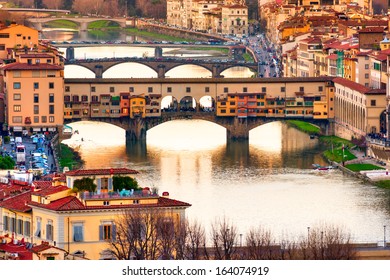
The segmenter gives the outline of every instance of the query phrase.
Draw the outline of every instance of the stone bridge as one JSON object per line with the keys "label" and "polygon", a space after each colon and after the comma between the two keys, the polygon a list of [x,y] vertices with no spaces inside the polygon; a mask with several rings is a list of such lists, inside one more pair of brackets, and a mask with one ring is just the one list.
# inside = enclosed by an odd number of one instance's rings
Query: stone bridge
{"label": "stone bridge", "polygon": [[[126,142],[131,142],[146,141],[146,132],[150,129],[156,126],[169,121],[181,119],[191,119],[204,120],[218,124],[226,129],[227,140],[244,140],[249,139],[249,131],[261,125],[275,121],[285,121],[292,118],[276,118],[258,117],[248,118],[226,117],[217,117],[214,112],[162,112],[161,117],[138,118],[132,119],[128,117],[116,118],[92,118],[72,119],[71,122],[80,121],[96,121],[108,123],[123,128],[126,132]],[[332,134],[333,130],[333,123],[328,120],[319,120],[296,118],[297,119],[306,121],[315,125],[321,128],[321,132],[326,135]]]}
{"label": "stone bridge", "polygon": [[30,24],[32,28],[39,30],[37,31],[42,31],[44,25],[49,22],[59,20],[65,20],[77,23],[79,26],[80,31],[85,31],[88,29],[88,25],[93,22],[102,20],[115,22],[119,24],[120,27],[125,28],[126,26],[126,18],[112,18],[100,17],[102,18],[96,17],[48,17],[44,18],[30,18],[25,20]]}
{"label": "stone bridge", "polygon": [[228,61],[222,61],[214,62],[209,60],[187,59],[152,58],[133,58],[129,57],[127,58],[114,58],[100,59],[74,60],[66,61],[64,65],[76,65],[84,67],[95,73],[95,78],[102,78],[105,71],[114,66],[122,63],[131,62],[142,64],[154,70],[157,74],[158,78],[165,78],[165,73],[176,67],[190,64],[200,66],[210,71],[212,78],[217,78],[222,77],[221,73],[227,69],[234,67],[247,67],[255,73],[257,73],[258,67],[257,63]]}

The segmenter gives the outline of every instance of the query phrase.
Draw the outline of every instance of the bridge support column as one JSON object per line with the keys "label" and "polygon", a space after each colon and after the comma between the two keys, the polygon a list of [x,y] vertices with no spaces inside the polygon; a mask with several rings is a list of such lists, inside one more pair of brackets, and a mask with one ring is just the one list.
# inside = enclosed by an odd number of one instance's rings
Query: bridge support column
{"label": "bridge support column", "polygon": [[70,47],[66,48],[66,58],[69,62],[69,60],[73,60],[74,58],[74,47]]}
{"label": "bridge support column", "polygon": [[219,74],[221,73],[220,70],[220,65],[213,65],[212,68],[212,78],[218,78],[223,77]]}
{"label": "bridge support column", "polygon": [[146,124],[144,119],[140,118],[135,118],[137,119],[131,119],[129,122],[129,127],[127,131],[126,129],[126,142],[132,142],[145,141],[146,139]]}
{"label": "bridge support column", "polygon": [[155,49],[155,58],[160,58],[162,57],[162,53],[163,53],[162,47],[157,46]]}
{"label": "bridge support column", "polygon": [[158,66],[158,78],[165,78],[165,70],[166,66],[161,64],[159,65]]}
{"label": "bridge support column", "polygon": [[96,65],[95,68],[95,77],[98,78],[102,78],[103,72],[103,66],[101,65]]}
{"label": "bridge support column", "polygon": [[239,118],[235,117],[231,125],[227,126],[227,139],[230,140],[245,140],[249,139],[249,131],[246,118]]}
{"label": "bridge support column", "polygon": [[87,31],[88,27],[88,23],[86,22],[81,22],[80,25],[80,31]]}

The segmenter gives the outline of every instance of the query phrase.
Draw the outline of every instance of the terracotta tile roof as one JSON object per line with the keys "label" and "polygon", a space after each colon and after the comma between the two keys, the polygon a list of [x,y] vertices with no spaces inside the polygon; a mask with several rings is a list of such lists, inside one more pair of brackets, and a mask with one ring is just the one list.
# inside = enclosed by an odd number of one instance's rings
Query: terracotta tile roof
{"label": "terracotta tile roof", "polygon": [[17,253],[18,255],[19,256],[15,259],[24,260],[32,260],[32,252],[27,249],[25,245],[26,244],[13,244],[13,242],[8,242],[10,243],[1,243],[0,246],[0,251],[11,253]]}
{"label": "terracotta tile roof", "polygon": [[139,208],[144,208],[179,207],[190,207],[191,204],[184,202],[172,199],[165,197],[158,197],[158,203],[152,204],[148,204],[112,205],[89,206],[85,206],[77,197],[73,196],[67,196],[67,197],[56,200],[48,204],[43,204],[30,201],[29,205],[50,210],[59,211],[74,211],[97,210],[122,209]]}
{"label": "terracotta tile roof", "polygon": [[52,58],[54,57],[46,53],[39,53],[37,54],[20,54],[19,56],[22,58]]}
{"label": "terracotta tile roof", "polygon": [[364,86],[358,83],[342,78],[335,78],[334,77],[333,82],[344,86],[364,94],[371,95],[379,95],[386,94],[386,90],[384,89],[371,89]]}
{"label": "terracotta tile roof", "polygon": [[27,212],[31,211],[31,207],[28,206],[28,202],[32,201],[31,200],[31,191],[27,191],[20,194],[13,196],[7,198],[0,202],[0,206],[3,208],[9,209],[15,211],[23,212]]}
{"label": "terracotta tile roof", "polygon": [[377,60],[382,61],[386,61],[387,59],[387,55],[383,53],[373,53],[369,56],[372,57]]}
{"label": "terracotta tile roof", "polygon": [[7,70],[63,70],[64,68],[63,66],[41,63],[37,64],[17,63],[18,62],[14,63],[8,64],[2,67],[2,69]]}
{"label": "terracotta tile roof", "polygon": [[368,27],[364,28],[358,31],[358,33],[380,33],[384,32],[384,28],[382,27]]}
{"label": "terracotta tile roof", "polygon": [[34,246],[30,249],[30,251],[36,254],[37,254],[48,249],[54,248],[61,251],[66,252],[66,251],[60,248],[53,246],[49,245],[49,243],[47,242],[42,241],[42,243],[38,245]]}
{"label": "terracotta tile roof", "polygon": [[326,57],[329,59],[332,60],[337,60],[338,56],[337,54],[332,54]]}
{"label": "terracotta tile roof", "polygon": [[[51,182],[48,183],[50,183],[50,187],[45,187],[39,190],[34,190],[33,194],[36,195],[41,196],[45,196],[49,195],[63,191],[71,189],[66,186],[61,185],[59,186],[51,186]],[[42,181],[40,182],[44,182],[46,181]]]}
{"label": "terracotta tile roof", "polygon": [[43,204],[36,202],[30,201],[29,205],[33,206],[50,210],[59,211],[80,210],[86,209],[86,208],[78,198],[74,196],[68,196],[63,198],[53,201],[48,204]]}
{"label": "terracotta tile roof", "polygon": [[83,169],[69,171],[65,173],[65,176],[84,176],[103,175],[107,175],[114,174],[112,175],[129,174],[138,174],[139,172],[135,170],[124,168],[112,168],[110,169],[93,169],[81,170]]}
{"label": "terracotta tile roof", "polygon": [[19,182],[10,180],[10,183],[8,184],[0,183],[0,201],[6,198],[11,196],[16,195],[22,192],[27,191],[31,189],[31,186],[29,186],[25,184],[20,184]]}

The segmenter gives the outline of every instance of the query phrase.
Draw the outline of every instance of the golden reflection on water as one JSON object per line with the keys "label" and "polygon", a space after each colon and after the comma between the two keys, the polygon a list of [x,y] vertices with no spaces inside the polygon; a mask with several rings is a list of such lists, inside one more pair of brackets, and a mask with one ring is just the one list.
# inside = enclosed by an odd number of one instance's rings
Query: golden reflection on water
{"label": "golden reflection on water", "polygon": [[363,241],[374,241],[383,224],[390,222],[378,190],[364,185],[352,178],[346,177],[339,171],[327,172],[317,172],[310,169],[313,162],[325,164],[319,153],[317,140],[311,140],[308,135],[277,122],[264,125],[250,132],[250,141],[236,142],[226,142],[226,132],[216,125],[205,121],[184,120],[165,123],[147,132],[147,146],[141,145],[125,146],[125,131],[111,125],[91,122],[78,122],[70,125],[80,133],[63,142],[78,148],[85,163],[85,168],[126,167],[141,171],[137,178],[141,186],[157,187],[159,192],[168,191],[172,198],[188,202],[193,204],[186,212],[190,220],[197,219],[209,230],[211,224],[216,218],[227,217],[237,226],[240,232],[245,234],[251,227],[261,225],[275,232],[276,237],[289,235],[295,238],[305,234],[307,226],[323,223],[345,226],[346,230],[354,234],[354,240]]}

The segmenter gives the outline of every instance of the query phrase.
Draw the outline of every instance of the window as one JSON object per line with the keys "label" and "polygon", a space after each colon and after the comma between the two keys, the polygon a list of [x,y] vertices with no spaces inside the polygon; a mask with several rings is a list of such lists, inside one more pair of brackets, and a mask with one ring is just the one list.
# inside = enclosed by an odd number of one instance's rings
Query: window
{"label": "window", "polygon": [[69,92],[70,91],[70,87],[69,86],[65,86],[65,92]]}
{"label": "window", "polygon": [[49,105],[49,114],[54,114],[54,105]]}
{"label": "window", "polygon": [[17,93],[16,92],[13,96],[13,100],[21,100],[21,94]]}
{"label": "window", "polygon": [[54,116],[49,116],[49,123],[54,123],[55,120]]}
{"label": "window", "polygon": [[46,123],[47,121],[47,117],[46,116],[42,116],[41,119],[41,120],[42,123]]}
{"label": "window", "polygon": [[186,87],[186,93],[190,93],[191,91],[191,87]]}
{"label": "window", "polygon": [[26,236],[30,236],[30,221],[24,221],[24,235]]}
{"label": "window", "polygon": [[96,87],[95,86],[91,86],[91,92],[96,92]]}
{"label": "window", "polygon": [[244,93],[248,92],[248,88],[247,87],[243,87],[243,91]]}
{"label": "window", "polygon": [[133,93],[134,91],[134,87],[129,87],[129,92]]}
{"label": "window", "polygon": [[53,222],[52,220],[48,220],[48,223],[46,225],[46,239],[49,240],[53,240]]}
{"label": "window", "polygon": [[34,234],[34,236],[39,237],[41,237],[41,219],[40,217],[36,217],[36,230]]}
{"label": "window", "polygon": [[371,100],[370,102],[371,106],[376,106],[376,100]]}
{"label": "window", "polygon": [[79,102],[79,96],[77,95],[73,95],[72,97],[72,101],[75,102]]}
{"label": "window", "polygon": [[153,93],[153,87],[148,87],[148,93]]}
{"label": "window", "polygon": [[7,216],[3,216],[3,228],[6,232],[9,228],[9,217]]}
{"label": "window", "polygon": [[98,96],[94,95],[91,97],[92,101],[93,102],[98,102]]}
{"label": "window", "polygon": [[167,92],[170,93],[172,92],[172,88],[171,87],[167,87]]}
{"label": "window", "polygon": [[112,223],[106,223],[99,226],[99,240],[115,240],[116,234],[116,226]]}
{"label": "window", "polygon": [[12,119],[13,123],[22,123],[22,116],[13,116]]}
{"label": "window", "polygon": [[70,102],[70,96],[69,95],[65,95],[64,98],[64,102]]}
{"label": "window", "polygon": [[109,89],[110,93],[114,93],[115,91],[115,87],[110,87]]}
{"label": "window", "polygon": [[110,179],[106,178],[101,178],[100,182],[101,186],[100,184],[100,190],[103,191],[108,191],[109,184],[108,181]]}
{"label": "window", "polygon": [[228,91],[228,87],[224,87],[224,93],[228,93],[229,89]]}
{"label": "window", "polygon": [[369,69],[369,64],[365,64],[365,69]]}
{"label": "window", "polygon": [[262,87],[262,93],[266,93],[266,87]]}
{"label": "window", "polygon": [[369,74],[367,72],[365,75],[365,79],[368,79],[369,78]]}
{"label": "window", "polygon": [[33,86],[34,88],[35,89],[39,89],[39,82],[34,82]]}
{"label": "window", "polygon": [[34,94],[34,103],[39,103],[39,94]]}
{"label": "window", "polygon": [[205,87],[205,92],[208,93],[210,92],[210,87]]}
{"label": "window", "polygon": [[83,236],[83,223],[74,223],[73,226],[73,241],[76,242],[80,242],[84,241]]}
{"label": "window", "polygon": [[34,114],[39,114],[39,105],[34,105]]}
{"label": "window", "polygon": [[50,94],[49,95],[49,103],[54,103],[54,94],[52,93]]}
{"label": "window", "polygon": [[88,96],[86,95],[82,95],[81,97],[81,101],[84,102],[88,102]]}
{"label": "window", "polygon": [[323,86],[319,86],[318,89],[319,92],[323,92]]}
{"label": "window", "polygon": [[13,85],[13,89],[21,89],[21,83],[19,82],[14,82]]}
{"label": "window", "polygon": [[54,89],[54,82],[49,82],[49,89]]}
{"label": "window", "polygon": [[281,87],[281,92],[285,92],[285,87]]}
{"label": "window", "polygon": [[14,110],[12,111],[17,112],[21,112],[21,105],[14,105]]}
{"label": "window", "polygon": [[34,119],[34,123],[39,123],[39,116],[34,116],[33,121]]}
{"label": "window", "polygon": [[304,92],[304,87],[299,87],[299,92]]}

